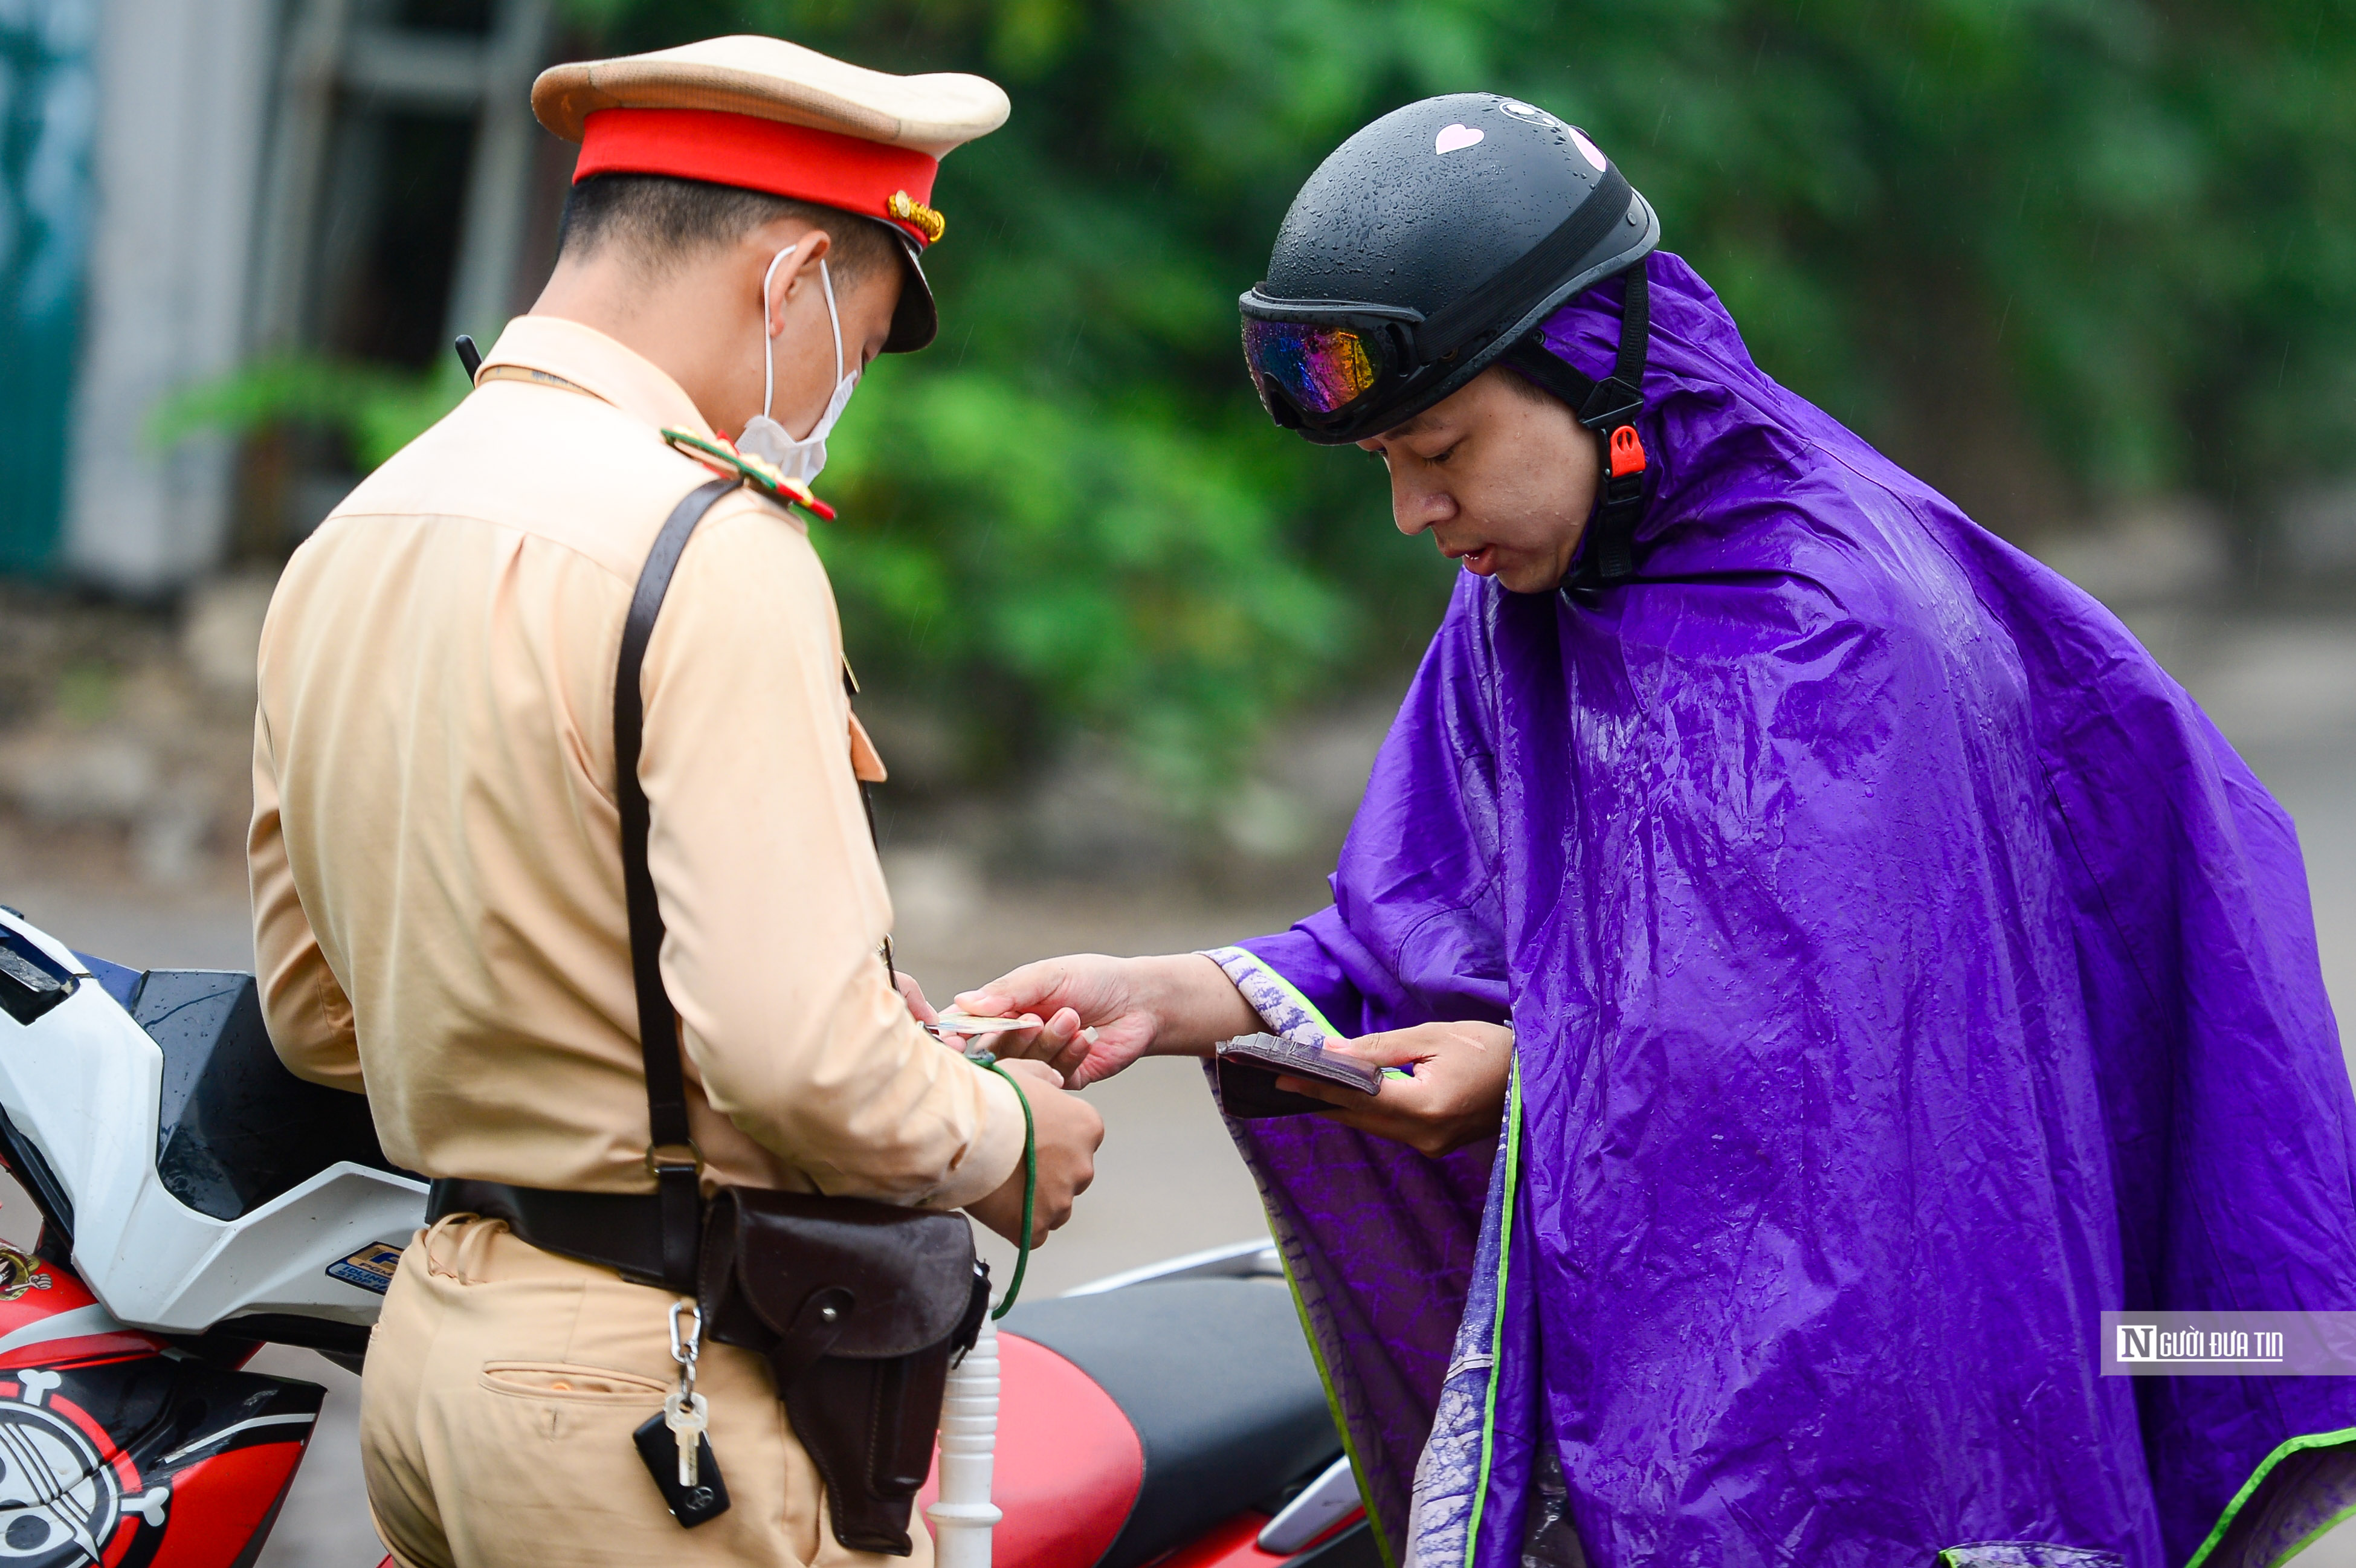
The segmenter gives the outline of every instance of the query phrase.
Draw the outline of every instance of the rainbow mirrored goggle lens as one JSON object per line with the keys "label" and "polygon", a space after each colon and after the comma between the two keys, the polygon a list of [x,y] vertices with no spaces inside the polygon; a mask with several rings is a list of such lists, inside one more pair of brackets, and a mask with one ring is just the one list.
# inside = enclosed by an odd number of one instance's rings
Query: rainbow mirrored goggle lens
{"label": "rainbow mirrored goggle lens", "polygon": [[1323,419],[1351,404],[1375,386],[1381,374],[1381,354],[1361,333],[1349,328],[1246,318],[1243,324],[1243,340],[1248,364],[1255,375],[1274,383],[1302,416]]}

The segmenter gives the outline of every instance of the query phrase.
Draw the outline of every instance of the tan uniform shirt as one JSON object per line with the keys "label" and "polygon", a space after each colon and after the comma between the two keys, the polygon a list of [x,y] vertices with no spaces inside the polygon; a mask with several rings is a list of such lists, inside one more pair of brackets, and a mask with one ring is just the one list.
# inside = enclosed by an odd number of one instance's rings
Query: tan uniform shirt
{"label": "tan uniform shirt", "polygon": [[[587,1191],[648,1191],[647,1110],[630,972],[614,782],[612,689],[626,607],[650,543],[677,501],[712,474],[661,442],[659,426],[709,431],[679,385],[646,360],[593,329],[556,317],[513,321],[486,360],[487,378],[455,413],[365,480],[294,556],[273,596],[262,642],[250,856],[263,1009],[279,1054],[300,1077],[368,1093],[388,1156],[423,1173]],[[846,749],[867,752],[845,697],[837,607],[801,522],[747,490],[714,505],[684,552],[645,660],[642,781],[651,805],[650,865],[668,929],[661,969],[683,1025],[692,1123],[712,1180],[958,1207],[995,1190],[1019,1162],[1024,1118],[1011,1088],[924,1035],[890,985],[876,952],[892,914]]]}

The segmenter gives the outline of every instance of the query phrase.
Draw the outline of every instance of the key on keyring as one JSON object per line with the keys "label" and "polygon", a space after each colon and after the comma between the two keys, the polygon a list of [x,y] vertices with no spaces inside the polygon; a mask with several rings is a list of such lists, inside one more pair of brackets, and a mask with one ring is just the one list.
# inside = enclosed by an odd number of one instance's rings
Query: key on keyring
{"label": "key on keyring", "polygon": [[668,1395],[664,1402],[665,1425],[675,1434],[679,1454],[679,1483],[683,1488],[697,1487],[701,1444],[708,1426],[708,1401],[704,1395],[679,1390]]}

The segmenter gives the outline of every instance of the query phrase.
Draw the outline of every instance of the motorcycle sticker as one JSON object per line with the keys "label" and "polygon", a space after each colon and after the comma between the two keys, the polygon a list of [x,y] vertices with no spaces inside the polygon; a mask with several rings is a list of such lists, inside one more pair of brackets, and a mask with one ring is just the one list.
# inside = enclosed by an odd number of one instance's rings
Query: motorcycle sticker
{"label": "motorcycle sticker", "polygon": [[31,1290],[48,1291],[53,1287],[53,1276],[42,1267],[38,1260],[18,1250],[0,1245],[0,1302],[16,1302]]}
{"label": "motorcycle sticker", "polygon": [[391,1243],[377,1242],[369,1244],[329,1264],[324,1271],[328,1276],[380,1295],[387,1293],[399,1263],[402,1249]]}
{"label": "motorcycle sticker", "polygon": [[58,1372],[28,1368],[15,1385],[0,1385],[0,1563],[29,1568],[74,1568],[81,1563],[118,1563],[130,1543],[126,1538],[141,1525],[161,1530],[169,1498],[168,1487],[143,1487],[137,1470],[85,1410],[56,1392],[64,1378]]}
{"label": "motorcycle sticker", "polygon": [[96,1366],[20,1369],[0,1382],[0,1568],[169,1568],[185,1562],[217,1563],[220,1543],[265,1529],[315,1426],[323,1391],[315,1385],[226,1369],[192,1359],[137,1356]]}

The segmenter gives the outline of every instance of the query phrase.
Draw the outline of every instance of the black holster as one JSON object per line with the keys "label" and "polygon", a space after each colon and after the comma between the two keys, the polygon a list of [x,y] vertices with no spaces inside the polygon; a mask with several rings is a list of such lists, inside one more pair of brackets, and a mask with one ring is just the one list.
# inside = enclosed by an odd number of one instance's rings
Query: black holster
{"label": "black holster", "polygon": [[851,1549],[907,1556],[912,1504],[927,1474],[949,1364],[974,1344],[988,1302],[987,1270],[976,1260],[969,1226],[962,1215],[764,1189],[728,1187],[712,1198],[702,1237],[700,1299],[707,1336],[766,1356],[791,1425],[825,1482],[835,1537]]}

